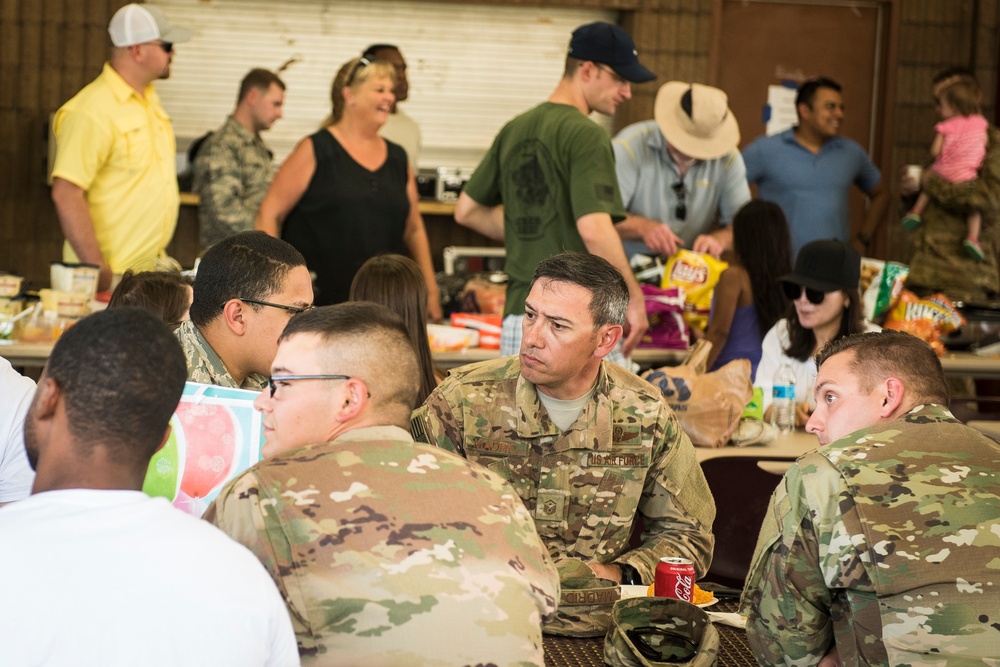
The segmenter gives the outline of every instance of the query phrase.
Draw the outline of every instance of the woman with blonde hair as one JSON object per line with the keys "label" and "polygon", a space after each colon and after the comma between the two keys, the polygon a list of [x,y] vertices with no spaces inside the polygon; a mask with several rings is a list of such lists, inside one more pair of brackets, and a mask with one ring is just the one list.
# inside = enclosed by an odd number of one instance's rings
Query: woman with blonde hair
{"label": "woman with blonde hair", "polygon": [[403,149],[379,136],[378,131],[385,124],[393,104],[394,68],[390,63],[358,58],[343,64],[334,79],[331,94],[333,111],[327,125],[301,141],[279,169],[257,214],[255,228],[288,241],[305,256],[308,268],[316,274],[315,305],[327,305],[347,300],[352,279],[366,259],[382,253],[407,253],[417,262],[429,294],[428,309],[433,319],[441,319],[441,310],[426,232],[419,210],[415,178]]}
{"label": "woman with blonde hair", "polygon": [[418,265],[408,258],[397,254],[375,256],[364,263],[353,280],[350,290],[350,301],[366,301],[381,304],[401,316],[405,323],[420,364],[421,378],[421,387],[415,407],[419,407],[441,379],[434,368],[427,335],[427,290]]}

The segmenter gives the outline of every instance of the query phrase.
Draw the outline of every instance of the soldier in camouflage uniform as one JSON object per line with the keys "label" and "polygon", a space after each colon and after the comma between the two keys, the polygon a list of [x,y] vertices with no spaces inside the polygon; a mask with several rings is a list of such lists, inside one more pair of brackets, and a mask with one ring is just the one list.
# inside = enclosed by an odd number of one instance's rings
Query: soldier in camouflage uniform
{"label": "soldier in camouflage uniform", "polygon": [[761,665],[815,665],[828,653],[845,665],[901,665],[942,667],[963,664],[995,664],[1000,652],[1000,444],[957,421],[946,408],[948,392],[940,364],[930,347],[912,336],[894,331],[851,335],[828,344],[816,359],[820,366],[815,390],[818,407],[807,425],[824,446],[803,456],[792,466],[775,492],[763,525],[742,601],[749,643]]}
{"label": "soldier in camouflage uniform", "polygon": [[220,240],[235,233],[253,230],[256,213],[274,175],[273,155],[260,137],[260,132],[269,129],[281,116],[286,86],[277,75],[265,69],[253,69],[242,79],[236,109],[221,127],[209,136],[198,151],[193,164],[193,189],[200,197],[198,213],[201,252]]}
{"label": "soldier in camouflage uniform", "polygon": [[[628,296],[625,282],[614,267],[596,255],[567,253],[544,260],[536,270],[527,301],[520,356],[474,364],[454,371],[413,415],[411,429],[415,438],[458,453],[505,477],[521,496],[556,564],[567,559],[582,559],[601,578],[628,584],[651,583],[660,557],[679,556],[692,560],[699,577],[705,574],[712,558],[715,505],[691,444],[658,390],[633,374],[602,360],[621,337]],[[637,517],[645,519],[641,547],[630,551],[629,543]],[[559,619],[563,627],[585,631],[590,619]]]}
{"label": "soldier in camouflage uniform", "polygon": [[215,244],[202,258],[194,284],[190,316],[175,332],[185,353],[190,381],[258,391],[265,387],[279,336],[292,315],[311,308],[313,296],[311,281],[303,256],[288,243],[259,232],[243,232]]}
{"label": "soldier in camouflage uniform", "polygon": [[[987,131],[988,140],[986,154],[976,180],[959,183],[949,182],[928,170],[922,184],[924,192],[931,198],[915,236],[907,287],[922,295],[944,291],[951,299],[979,303],[995,299],[1000,291],[1000,272],[997,267],[1000,250],[1000,143],[1000,130],[992,126]],[[961,246],[967,232],[966,217],[972,211],[982,212],[982,229],[979,240],[985,256],[985,261],[978,261],[969,256]],[[935,98],[943,88],[959,80],[964,80],[976,85],[975,79],[962,68],[942,71],[935,79],[934,90]]]}
{"label": "soldier in camouflage uniform", "polygon": [[503,478],[446,451],[414,442],[405,428],[419,388],[416,357],[401,319],[378,304],[357,302],[316,309],[293,319],[282,335],[269,388],[257,400],[265,429],[265,459],[227,485],[204,516],[254,552],[268,569],[285,598],[295,628],[304,665],[542,665],[541,623],[554,612],[559,586],[557,573],[523,505]]}

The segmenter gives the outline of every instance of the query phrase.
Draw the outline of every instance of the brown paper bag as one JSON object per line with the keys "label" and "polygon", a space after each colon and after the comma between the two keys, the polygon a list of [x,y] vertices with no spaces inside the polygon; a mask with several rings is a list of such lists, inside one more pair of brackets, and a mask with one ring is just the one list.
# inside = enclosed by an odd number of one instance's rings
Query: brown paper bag
{"label": "brown paper bag", "polygon": [[751,368],[749,360],[740,359],[729,362],[714,372],[704,373],[711,343],[701,339],[691,350],[683,362],[677,366],[667,366],[647,371],[642,377],[659,389],[677,416],[682,428],[696,446],[713,447],[725,447],[738,425],[745,406],[752,397],[753,390],[750,378]]}

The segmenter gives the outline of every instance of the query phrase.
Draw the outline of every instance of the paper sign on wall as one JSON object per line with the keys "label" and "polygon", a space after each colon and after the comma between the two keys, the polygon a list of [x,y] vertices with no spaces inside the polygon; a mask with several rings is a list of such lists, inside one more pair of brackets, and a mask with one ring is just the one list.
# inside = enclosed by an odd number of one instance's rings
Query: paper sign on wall
{"label": "paper sign on wall", "polygon": [[797,88],[784,85],[769,85],[767,103],[764,114],[766,133],[769,136],[782,132],[796,125],[798,121],[795,105],[795,99],[797,92]]}

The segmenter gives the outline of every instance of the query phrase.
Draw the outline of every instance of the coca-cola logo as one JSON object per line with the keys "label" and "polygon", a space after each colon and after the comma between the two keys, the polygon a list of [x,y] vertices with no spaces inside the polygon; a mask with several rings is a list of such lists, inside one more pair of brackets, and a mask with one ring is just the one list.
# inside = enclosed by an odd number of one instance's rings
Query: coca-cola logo
{"label": "coca-cola logo", "polygon": [[691,601],[693,597],[693,592],[694,580],[692,576],[676,575],[675,586],[675,590],[674,590],[676,599]]}

